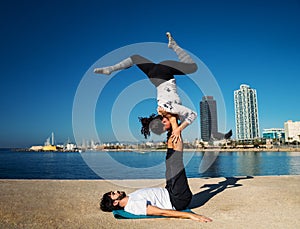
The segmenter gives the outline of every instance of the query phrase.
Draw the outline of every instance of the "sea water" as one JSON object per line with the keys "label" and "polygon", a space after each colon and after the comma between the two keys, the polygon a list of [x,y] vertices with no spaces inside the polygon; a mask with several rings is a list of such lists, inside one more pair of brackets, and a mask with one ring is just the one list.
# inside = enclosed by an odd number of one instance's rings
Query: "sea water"
{"label": "sea water", "polygon": [[[160,179],[165,177],[165,152],[102,152],[90,151],[81,153],[73,152],[17,152],[3,149],[0,153],[0,179]],[[300,153],[293,152],[207,152],[184,152],[184,161],[188,178],[207,177],[255,176],[284,175],[300,175]],[[203,161],[208,159],[210,160],[207,166],[203,166]]]}

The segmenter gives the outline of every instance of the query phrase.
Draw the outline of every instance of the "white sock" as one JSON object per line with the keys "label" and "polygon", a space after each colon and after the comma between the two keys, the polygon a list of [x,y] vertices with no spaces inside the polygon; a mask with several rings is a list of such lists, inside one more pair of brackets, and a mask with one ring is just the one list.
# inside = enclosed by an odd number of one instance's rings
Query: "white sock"
{"label": "white sock", "polygon": [[174,50],[178,57],[181,62],[186,63],[195,63],[188,53],[179,46],[173,38],[171,34],[168,31],[166,34],[169,40],[168,47]]}
{"label": "white sock", "polygon": [[125,69],[131,67],[133,64],[133,62],[131,58],[129,58],[131,57],[127,58],[116,64],[115,65],[102,68],[96,68],[94,69],[94,73],[103,74],[109,75],[114,71]]}

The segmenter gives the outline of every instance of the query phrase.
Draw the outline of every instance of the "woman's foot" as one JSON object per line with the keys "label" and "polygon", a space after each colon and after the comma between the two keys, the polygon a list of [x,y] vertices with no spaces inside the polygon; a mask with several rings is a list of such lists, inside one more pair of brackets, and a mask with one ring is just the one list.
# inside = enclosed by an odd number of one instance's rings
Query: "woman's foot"
{"label": "woman's foot", "polygon": [[129,57],[116,64],[115,65],[101,68],[98,68],[94,69],[94,73],[110,75],[112,72],[129,68],[130,67],[133,65],[133,61],[132,61],[131,57]]}
{"label": "woman's foot", "polygon": [[167,32],[166,35],[169,41],[168,46],[170,48],[175,48],[173,47],[177,45],[170,32]]}
{"label": "woman's foot", "polygon": [[94,69],[94,73],[101,74],[110,75],[112,71],[113,70],[108,67],[104,67],[106,68],[96,68]]}

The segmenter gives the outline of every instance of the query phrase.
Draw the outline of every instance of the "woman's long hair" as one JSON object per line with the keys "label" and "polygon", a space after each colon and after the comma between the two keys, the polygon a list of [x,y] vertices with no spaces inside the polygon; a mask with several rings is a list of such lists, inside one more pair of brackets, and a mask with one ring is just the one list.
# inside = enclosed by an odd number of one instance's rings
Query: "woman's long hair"
{"label": "woman's long hair", "polygon": [[150,130],[154,133],[159,135],[165,132],[163,124],[161,123],[162,117],[163,116],[159,115],[152,114],[148,117],[139,117],[139,121],[141,122],[142,126],[141,130],[141,134],[144,135],[145,139],[150,136]]}

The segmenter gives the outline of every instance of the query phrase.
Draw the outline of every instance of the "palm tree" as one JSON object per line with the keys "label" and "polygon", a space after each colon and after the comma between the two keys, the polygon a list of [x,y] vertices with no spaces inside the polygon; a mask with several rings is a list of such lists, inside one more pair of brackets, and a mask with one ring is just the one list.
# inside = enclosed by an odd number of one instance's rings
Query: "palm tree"
{"label": "palm tree", "polygon": [[290,142],[293,138],[292,137],[288,137],[288,144],[290,148]]}

